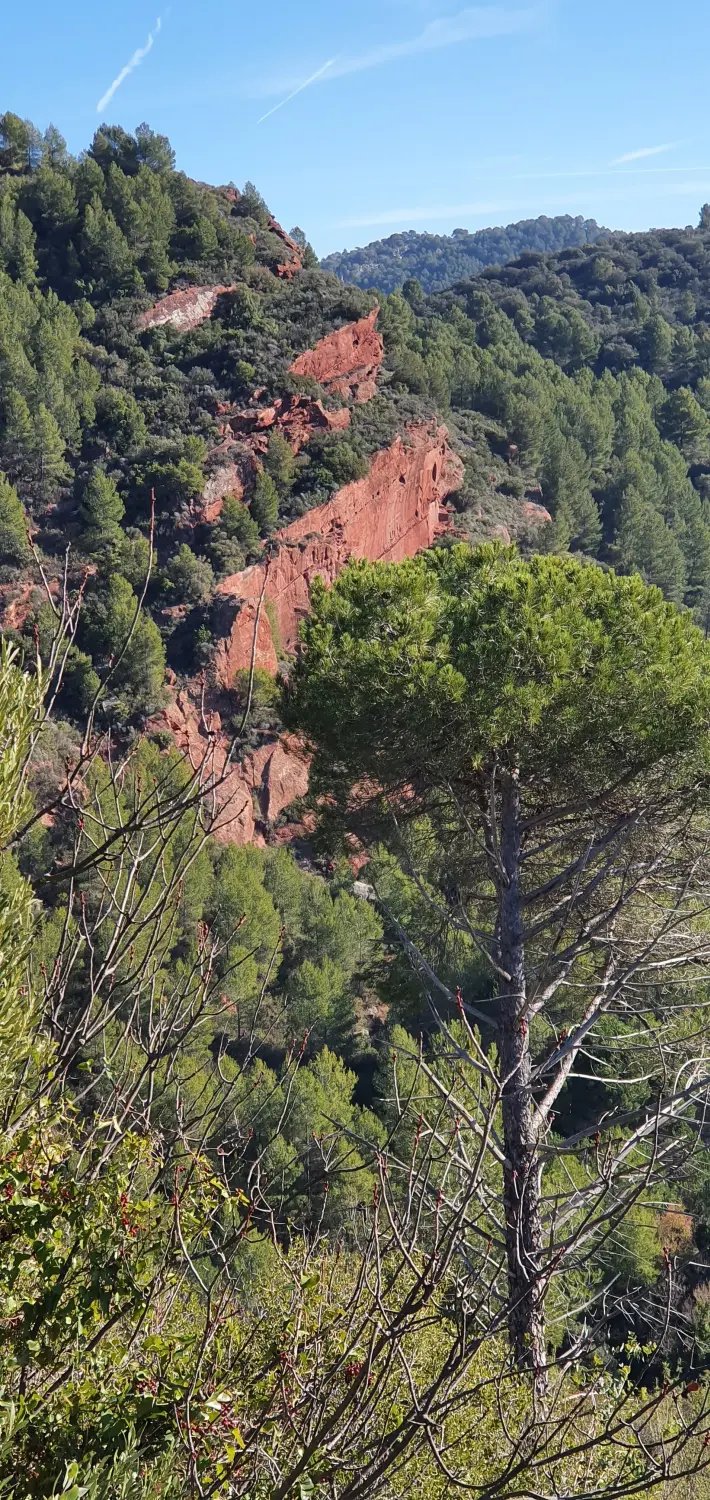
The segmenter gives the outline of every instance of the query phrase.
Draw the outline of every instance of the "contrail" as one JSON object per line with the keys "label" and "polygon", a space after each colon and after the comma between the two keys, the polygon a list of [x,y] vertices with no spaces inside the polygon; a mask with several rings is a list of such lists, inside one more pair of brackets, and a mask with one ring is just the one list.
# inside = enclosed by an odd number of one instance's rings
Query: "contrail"
{"label": "contrail", "polygon": [[155,37],[161,31],[161,18],[159,17],[156,22],[154,30],[150,32],[146,43],[144,47],[136,49],[128,63],[121,71],[99,101],[96,107],[98,113],[102,112],[113,97],[121,85],[134,69],[139,65],[152,49]]}
{"label": "contrail", "polygon": [[264,114],[257,122],[257,124],[262,123],[272,115],[283,107],[312,84],[330,69],[338,59],[330,60],[303,83],[278,104]]}

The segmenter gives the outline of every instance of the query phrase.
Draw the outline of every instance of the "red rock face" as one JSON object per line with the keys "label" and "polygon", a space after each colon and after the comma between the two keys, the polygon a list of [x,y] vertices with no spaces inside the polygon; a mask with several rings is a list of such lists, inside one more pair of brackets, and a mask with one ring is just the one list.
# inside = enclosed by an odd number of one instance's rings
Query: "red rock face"
{"label": "red rock face", "polygon": [[220,296],[235,290],[235,286],[201,286],[188,288],[177,291],[161,299],[152,307],[141,314],[135,323],[139,331],[144,331],[150,328],[170,324],[182,332],[190,331],[211,317],[214,308]]}
{"label": "red rock face", "polygon": [[376,394],[377,379],[384,355],[383,341],[375,326],[380,309],[374,309],[368,317],[333,332],[295,360],[290,368],[290,373],[317,380],[326,390],[364,404]]}
{"label": "red rock face", "polygon": [[200,777],[204,789],[207,813],[212,821],[211,832],[218,841],[227,844],[265,843],[257,828],[257,817],[267,825],[273,823],[292,802],[305,796],[308,789],[309,759],[296,736],[288,735],[272,739],[239,763],[230,762],[230,738],[224,733],[219,713],[202,713],[188,693],[181,689],[165,710],[151,721],[152,732],[167,731]]}
{"label": "red rock face", "polygon": [[272,406],[264,408],[245,408],[228,415],[226,424],[234,436],[249,441],[252,451],[267,452],[269,433],[276,427],[290,444],[294,453],[298,453],[309,441],[315,431],[344,430],[350,426],[351,414],[347,408],[331,411],[325,409],[322,402],[305,396],[294,395],[277,399]]}
{"label": "red rock face", "polygon": [[524,522],[530,527],[539,528],[552,522],[552,517],[550,513],[543,505],[530,501],[526,501],[522,507],[522,514]]}
{"label": "red rock face", "polygon": [[[310,584],[318,574],[330,585],[351,557],[398,561],[428,547],[451,520],[443,501],[462,484],[463,467],[449,447],[446,429],[415,428],[373,459],[370,473],[276,535],[277,555],[223,582],[217,590],[222,609],[221,634],[212,662],[216,688],[232,688],[236,672],[250,669],[253,654],[255,665],[275,674],[278,666],[277,649],[294,647],[300,621],[308,611]],[[214,814],[214,836],[223,843],[264,842],[258,824],[271,825],[293,801],[307,795],[309,759],[295,736],[272,738],[238,765],[229,764],[230,743],[218,713],[202,713],[197,696],[182,690],[150,727],[167,731],[201,775],[207,794],[207,806]],[[278,626],[280,641],[275,643],[272,622]]]}
{"label": "red rock face", "polygon": [[[0,585],[0,631],[20,630],[34,609],[46,602],[44,591],[34,582],[17,581],[19,582]],[[50,583],[50,589],[55,598],[59,593],[59,584],[53,579]]]}
{"label": "red rock face", "polygon": [[236,672],[250,666],[257,612],[259,617],[256,664],[275,672],[278,655],[270,621],[277,622],[281,647],[290,650],[296,644],[299,622],[308,613],[310,584],[317,575],[330,585],[351,557],[395,562],[428,547],[449,523],[449,513],[442,510],[443,502],[463,482],[463,467],[449,447],[446,428],[416,427],[375,457],[369,475],[340,490],[330,502],[307,513],[275,536],[279,552],[268,562],[260,563],[223,581],[216,592],[225,599],[225,632],[215,651],[214,666],[218,683],[230,688]]}
{"label": "red rock face", "polygon": [[332,411],[325,410],[322,402],[303,396],[294,395],[277,399],[272,406],[264,408],[252,407],[236,410],[229,408],[220,411],[223,441],[212,454],[215,465],[199,500],[194,505],[194,520],[205,523],[213,523],[219,520],[227,494],[242,500],[257,470],[261,467],[261,458],[267,451],[271,430],[278,430],[296,454],[308,443],[315,432],[344,430],[350,426],[351,416],[348,408]]}

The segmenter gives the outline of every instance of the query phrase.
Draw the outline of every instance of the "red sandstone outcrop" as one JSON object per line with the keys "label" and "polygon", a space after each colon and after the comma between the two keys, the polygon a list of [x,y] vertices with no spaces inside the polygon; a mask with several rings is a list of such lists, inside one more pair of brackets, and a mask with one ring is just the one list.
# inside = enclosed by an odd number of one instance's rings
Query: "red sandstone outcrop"
{"label": "red sandstone outcrop", "polygon": [[274,672],[277,666],[277,645],[273,637],[271,621],[277,623],[281,646],[290,651],[296,642],[300,620],[308,613],[310,585],[317,575],[330,585],[352,557],[397,562],[430,546],[449,522],[448,512],[442,510],[444,501],[463,481],[463,465],[449,448],[447,429],[422,426],[408,430],[406,442],[399,436],[390,448],[375,455],[368,476],[339,490],[332,500],[301,517],[273,538],[278,550],[273,557],[223,581],[216,592],[224,598],[224,634],[215,651],[214,664],[216,679],[225,687],[231,687],[236,672],[250,666],[257,612],[259,617],[256,664]]}
{"label": "red sandstone outcrop", "polygon": [[202,522],[215,523],[221,514],[226,496],[232,495],[241,500],[244,495],[246,487],[253,473],[254,465],[251,455],[233,447],[227,447],[213,469],[200,498],[194,505],[195,518]]}
{"label": "red sandstone outcrop", "polygon": [[329,412],[321,402],[305,396],[293,395],[276,399],[272,406],[261,408],[256,406],[235,410],[228,408],[220,410],[222,443],[211,455],[215,465],[199,500],[194,507],[195,518],[208,524],[217,521],[222,511],[225,497],[231,494],[242,500],[263,455],[267,452],[270,433],[275,429],[287,440],[295,455],[308,444],[314,433],[344,430],[351,425],[351,413],[347,407]]}
{"label": "red sandstone outcrop", "polygon": [[[16,582],[0,585],[0,631],[21,630],[29,615],[46,603],[46,592],[35,582],[20,579]],[[56,598],[61,590],[57,580],[51,580],[49,585],[51,593]]]}
{"label": "red sandstone outcrop", "polygon": [[250,444],[253,450],[265,452],[268,446],[268,438],[271,430],[276,427],[290,444],[294,453],[298,453],[309,441],[315,431],[327,431],[344,430],[350,426],[351,416],[349,409],[345,408],[332,411],[326,410],[321,401],[297,394],[275,400],[272,406],[261,408],[245,408],[234,412],[227,417],[226,425],[236,437],[251,440]]}
{"label": "red sandstone outcrop", "polygon": [[328,391],[364,404],[376,394],[377,380],[384,356],[383,341],[375,326],[379,312],[377,307],[365,318],[333,332],[296,359],[290,367],[290,374],[315,379]]}
{"label": "red sandstone outcrop", "polygon": [[201,777],[208,814],[214,820],[211,831],[218,842],[239,844],[264,843],[263,837],[257,830],[257,816],[266,825],[271,825],[292,802],[305,796],[308,789],[309,759],[297,737],[289,735],[271,739],[236,764],[230,761],[230,739],[224,731],[219,713],[202,713],[187,691],[179,690],[169,705],[150,723],[153,732],[168,731],[178,747]]}
{"label": "red sandstone outcrop", "polygon": [[301,247],[285,232],[280,224],[272,217],[269,222],[268,227],[271,233],[275,235],[282,241],[288,252],[288,258],[284,263],[277,266],[277,274],[284,279],[291,280],[296,273],[302,269],[302,254]]}
{"label": "red sandstone outcrop", "polygon": [[140,332],[150,328],[170,324],[182,332],[190,331],[211,317],[219,297],[224,294],[236,290],[235,286],[197,286],[179,290],[161,299],[138,317],[136,326]]}

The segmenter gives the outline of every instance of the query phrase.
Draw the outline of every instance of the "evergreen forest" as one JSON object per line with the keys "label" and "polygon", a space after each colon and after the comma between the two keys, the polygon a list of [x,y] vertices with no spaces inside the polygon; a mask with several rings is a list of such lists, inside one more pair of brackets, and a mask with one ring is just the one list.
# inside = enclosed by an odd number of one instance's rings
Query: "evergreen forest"
{"label": "evergreen forest", "polygon": [[578,216],[563,215],[548,217],[543,215],[536,219],[520,221],[506,226],[472,232],[459,227],[449,236],[411,230],[394,234],[353,251],[334,252],[322,260],[323,269],[334,272],[342,281],[390,293],[400,289],[407,279],[416,277],[427,293],[444,290],[465,277],[476,275],[490,266],[503,265],[527,252],[552,253],[605,240],[611,233],[594,221]]}
{"label": "evergreen forest", "polygon": [[[185,176],[165,135],[104,124],[77,157],[58,132],[5,112],[0,128],[0,1495],[11,1500],[405,1500],[562,1500],[705,1500],[710,1494],[710,348],[710,207],[695,228],[614,235],[587,221],[542,220],[445,242],[415,235],[370,261],[321,266],[301,229],[285,234],[254,184],[210,186]],[[310,544],[333,497],[360,496],[385,455],[406,456],[421,431],[447,450],[460,480],[445,497],[434,546],[389,561],[355,550],[327,581],[314,569],[296,644],[282,641],[267,579]],[[221,787],[275,748],[309,757],[309,790],[271,818],[259,790],[249,790],[250,839],[225,838],[217,815]],[[295,372],[299,357],[368,319],[384,343],[374,394]],[[263,570],[245,664],[216,680],[225,650],[225,580],[242,589]],[[289,441],[283,412],[311,415],[308,440]],[[176,705],[193,705],[187,741],[174,732]],[[258,655],[266,617],[278,670]],[[161,309],[192,307],[207,299],[191,326]]]}

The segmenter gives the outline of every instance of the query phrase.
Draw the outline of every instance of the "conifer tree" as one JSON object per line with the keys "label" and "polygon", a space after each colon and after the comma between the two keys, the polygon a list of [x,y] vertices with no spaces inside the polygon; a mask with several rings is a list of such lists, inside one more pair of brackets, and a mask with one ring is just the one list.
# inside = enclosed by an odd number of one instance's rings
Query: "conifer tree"
{"label": "conifer tree", "polygon": [[278,430],[274,429],[270,436],[267,452],[264,458],[264,468],[275,484],[279,497],[283,498],[289,493],[294,481],[296,470],[296,462],[294,454],[289,443]]}
{"label": "conifer tree", "polygon": [[16,491],[4,475],[0,472],[0,562],[19,566],[28,562],[31,555],[27,532],[28,523],[26,514]]}
{"label": "conifer tree", "polygon": [[11,387],[2,397],[2,415],[0,423],[0,454],[5,472],[14,483],[26,481],[32,471],[32,453],[34,437],[34,426],[28,403],[19,390]]}
{"label": "conifer tree", "polygon": [[56,418],[41,401],[32,419],[32,438],[30,447],[32,490],[42,503],[48,503],[54,499],[58,490],[69,478],[70,471],[65,461],[65,445]]}
{"label": "conifer tree", "polygon": [[666,437],[680,448],[682,452],[688,456],[697,452],[707,441],[710,434],[710,424],[707,416],[690,388],[683,386],[669,394],[661,412],[662,429]]}
{"label": "conifer tree", "polygon": [[120,525],[125,509],[114,480],[97,466],[91,473],[85,490],[81,508],[81,516],[85,529],[87,545],[93,549],[120,539]]}
{"label": "conifer tree", "polygon": [[266,536],[275,529],[278,521],[279,507],[279,497],[274,481],[268,473],[260,471],[257,475],[251,503],[251,512],[254,519],[257,523],[261,534]]}

